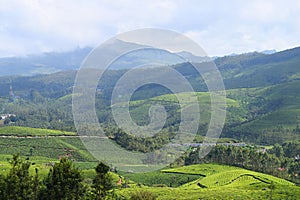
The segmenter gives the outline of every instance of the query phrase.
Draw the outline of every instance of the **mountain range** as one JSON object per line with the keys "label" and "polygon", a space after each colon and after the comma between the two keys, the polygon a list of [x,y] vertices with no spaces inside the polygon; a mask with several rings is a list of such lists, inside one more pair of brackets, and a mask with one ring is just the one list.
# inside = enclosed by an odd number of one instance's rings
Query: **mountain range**
{"label": "mountain range", "polygon": [[[270,54],[254,52],[231,56],[218,57],[214,60],[223,78],[229,103],[227,109],[227,120],[222,135],[224,137],[230,137],[262,143],[281,143],[287,140],[299,140],[300,108],[300,66],[300,47]],[[11,72],[2,69],[8,69],[12,71],[19,66],[15,62],[11,69],[9,63],[13,63],[14,58],[7,62],[1,61],[1,65],[0,92],[2,110],[9,113],[20,111],[19,115],[25,115],[30,118],[20,124],[31,126],[42,126],[39,124],[45,124],[40,115],[47,115],[50,111],[63,114],[71,127],[71,95],[75,78],[79,60],[89,53],[90,48],[75,50],[76,54],[68,53],[60,54],[52,53],[40,57],[36,56],[21,59],[17,62],[24,63],[34,61],[49,66],[59,64],[54,68],[57,72],[43,75],[25,76],[3,76]],[[110,96],[115,83],[126,72],[130,58],[137,58],[137,54],[132,54],[120,61],[116,62],[114,70],[108,70],[99,90],[98,99],[99,113],[103,122],[110,119],[110,114],[107,106],[110,101]],[[149,85],[139,89],[132,97],[132,101],[138,100],[131,112],[136,113],[136,119],[141,119],[144,124],[148,112],[144,112],[155,99],[170,99],[169,95],[170,91],[156,85]],[[171,57],[168,62],[175,62],[172,66],[188,80],[197,92],[207,93],[207,89],[203,81],[189,63],[179,63]],[[151,56],[162,52],[152,51],[142,51],[140,59],[136,59],[136,64],[142,61],[149,60]],[[22,99],[11,103],[5,103],[9,95],[11,85],[15,95]],[[170,107],[172,113],[177,113],[178,106]],[[169,124],[174,124],[179,119],[172,118]],[[48,108],[44,105],[51,105],[56,108]],[[205,64],[206,60],[201,60],[201,64]],[[122,67],[118,67],[118,63],[122,63]],[[64,123],[58,120],[54,123]],[[169,55],[165,51],[163,55]],[[55,56],[57,60],[51,60]],[[29,69],[30,67],[21,70]]]}
{"label": "mountain range", "polygon": [[[77,70],[83,61],[94,48],[89,47],[79,48],[66,52],[51,52],[34,55],[29,55],[22,57],[6,57],[0,58],[0,67],[1,71],[0,76],[7,76],[16,75],[29,76],[41,74],[49,74],[61,71],[70,70]],[[141,65],[145,63],[158,63],[168,65],[172,65],[180,63],[184,60],[192,62],[199,63],[218,59],[218,57],[204,57],[195,55],[189,52],[183,51],[172,54],[166,51],[157,49],[152,49],[147,46],[123,41],[121,40],[116,40],[112,46],[116,51],[123,48],[134,47],[145,48],[136,52],[132,52],[123,56],[114,64],[112,64],[111,68],[116,69],[126,69]],[[275,53],[275,50],[266,50],[261,53],[262,55],[266,55]],[[233,53],[230,57],[240,56]]]}

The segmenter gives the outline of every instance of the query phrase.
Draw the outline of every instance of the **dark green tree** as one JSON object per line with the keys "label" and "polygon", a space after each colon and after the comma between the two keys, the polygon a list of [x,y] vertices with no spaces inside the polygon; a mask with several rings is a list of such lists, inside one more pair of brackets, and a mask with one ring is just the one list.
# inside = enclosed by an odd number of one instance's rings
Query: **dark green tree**
{"label": "dark green tree", "polygon": [[284,156],[284,151],[282,146],[276,143],[271,150],[271,153],[275,154],[278,158],[280,158]]}
{"label": "dark green tree", "polygon": [[4,121],[4,124],[7,125],[11,122],[10,118],[7,117]]}
{"label": "dark green tree", "polygon": [[0,199],[13,200],[20,200],[18,199],[27,200],[35,200],[39,191],[40,184],[38,176],[38,174],[34,177],[29,174],[29,168],[31,164],[31,163],[27,161],[23,161],[19,156],[20,155],[14,155],[12,160],[10,161],[11,167],[9,173],[5,176],[0,177],[1,186],[0,191]]}
{"label": "dark green tree", "polygon": [[82,183],[83,177],[82,179],[81,171],[73,165],[72,161],[64,157],[60,161],[60,162],[55,164],[48,174],[44,181],[45,188],[43,190],[39,198],[41,199],[54,200],[69,200],[82,199],[85,195],[86,190]]}
{"label": "dark green tree", "polygon": [[110,167],[103,162],[101,162],[96,166],[95,171],[96,169],[96,175],[93,181],[93,185],[92,185],[94,196],[94,197],[96,200],[100,200],[105,199],[111,189],[113,189],[113,184],[111,175],[109,173]]}

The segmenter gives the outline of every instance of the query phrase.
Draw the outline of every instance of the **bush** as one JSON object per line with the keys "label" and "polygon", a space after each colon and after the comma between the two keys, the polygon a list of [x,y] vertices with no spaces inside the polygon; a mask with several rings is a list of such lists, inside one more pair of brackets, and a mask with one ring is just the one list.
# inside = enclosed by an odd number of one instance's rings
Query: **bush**
{"label": "bush", "polygon": [[158,197],[157,196],[149,191],[143,190],[139,190],[131,194],[130,199],[131,200],[154,200]]}

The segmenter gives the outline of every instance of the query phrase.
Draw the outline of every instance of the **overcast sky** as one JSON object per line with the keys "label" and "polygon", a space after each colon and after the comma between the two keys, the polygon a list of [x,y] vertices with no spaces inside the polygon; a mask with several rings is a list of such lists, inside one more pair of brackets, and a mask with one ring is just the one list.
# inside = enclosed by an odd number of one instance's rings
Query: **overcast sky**
{"label": "overcast sky", "polygon": [[53,51],[66,51],[81,47],[90,46],[94,47],[118,33],[135,29],[149,27],[170,29],[186,35],[197,42],[210,56],[223,55],[234,53],[242,53],[252,51],[260,51],[270,49],[282,50],[300,46],[300,0],[294,0],[223,0],[209,0],[205,1],[197,0],[165,0],[138,0],[134,1],[128,0],[104,0],[100,1],[88,0],[59,0],[55,1],[47,0],[0,0],[0,57],[9,56],[16,56]]}

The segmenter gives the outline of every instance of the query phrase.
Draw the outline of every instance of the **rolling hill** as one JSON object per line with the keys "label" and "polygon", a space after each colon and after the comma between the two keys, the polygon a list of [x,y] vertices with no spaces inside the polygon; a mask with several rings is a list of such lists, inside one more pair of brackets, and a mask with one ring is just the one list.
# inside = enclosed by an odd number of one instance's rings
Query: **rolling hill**
{"label": "rolling hill", "polygon": [[[198,179],[191,181],[175,188],[159,185],[137,187],[133,185],[134,188],[123,189],[117,192],[125,196],[136,190],[145,190],[150,191],[158,196],[158,199],[187,199],[191,200],[198,199],[268,199],[296,199],[300,194],[299,188],[289,181],[268,175],[239,168],[216,164],[200,164],[198,165],[193,165],[177,168],[165,169],[160,171],[161,177],[165,177],[165,180],[170,180],[167,175],[175,177],[178,175],[184,176],[199,175]],[[137,174],[134,180],[143,180],[143,176],[152,176],[150,175],[140,174],[140,179],[139,179]],[[156,175],[152,173],[153,179]]]}

